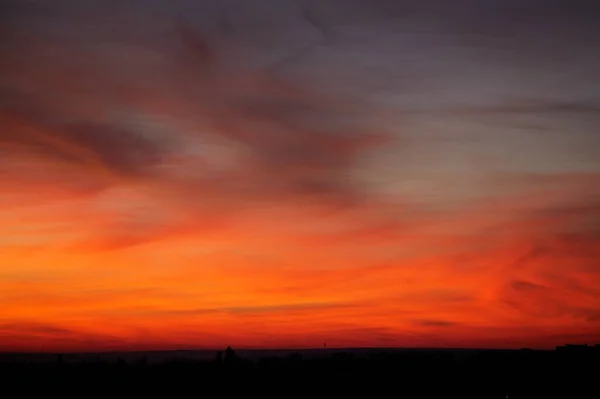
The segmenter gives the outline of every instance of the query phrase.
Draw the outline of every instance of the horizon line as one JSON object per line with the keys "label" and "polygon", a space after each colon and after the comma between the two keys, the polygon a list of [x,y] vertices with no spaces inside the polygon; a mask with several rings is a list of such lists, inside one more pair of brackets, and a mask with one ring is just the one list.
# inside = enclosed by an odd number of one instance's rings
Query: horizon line
{"label": "horizon line", "polygon": [[[596,346],[600,346],[600,343],[596,344],[567,344],[569,343],[549,348],[514,347],[510,348],[490,347],[388,347],[380,347],[376,346],[370,347],[321,347],[299,348],[252,348],[242,347],[238,348],[230,347],[235,351],[324,351],[365,350],[467,350],[471,351],[475,350],[508,351],[519,351],[523,350],[542,351],[553,351],[560,347],[571,346],[586,346],[593,349]],[[199,348],[177,349],[117,350],[108,350],[72,351],[68,350],[64,351],[0,351],[0,355],[60,355],[69,354],[73,355],[82,354],[131,354],[142,353],[173,352],[216,352],[223,351],[228,347],[220,348]]]}

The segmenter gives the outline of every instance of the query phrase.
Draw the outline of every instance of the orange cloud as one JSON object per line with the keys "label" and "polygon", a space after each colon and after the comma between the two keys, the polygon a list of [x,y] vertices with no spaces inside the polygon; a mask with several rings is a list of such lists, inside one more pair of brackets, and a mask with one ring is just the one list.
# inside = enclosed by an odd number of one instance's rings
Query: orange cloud
{"label": "orange cloud", "polygon": [[[62,26],[40,16],[6,28],[17,51],[6,51],[0,92],[0,350],[88,350],[211,347],[320,347],[325,340],[329,346],[440,346],[547,347],[570,342],[587,342],[600,334],[599,205],[600,169],[595,161],[580,162],[580,150],[593,151],[588,121],[571,118],[594,118],[594,107],[579,101],[498,101],[477,82],[460,83],[459,93],[487,98],[492,105],[431,106],[453,81],[448,75],[463,64],[452,64],[440,74],[435,60],[422,90],[428,102],[420,111],[410,105],[419,95],[347,89],[357,84],[331,71],[343,70],[343,49],[306,64],[308,71],[282,71],[274,52],[255,68],[230,44],[209,29],[170,21],[148,30],[165,40],[150,40],[134,35],[107,44],[101,27],[83,29],[77,11],[62,11]],[[487,127],[472,135],[464,121],[499,115],[514,127],[531,113],[537,124],[559,114],[568,134],[549,129],[545,139],[524,131],[528,141],[510,135],[498,157],[498,132]],[[359,46],[364,55],[393,69],[398,64]],[[49,31],[48,35],[32,34],[19,25]],[[78,31],[85,42],[64,39]],[[324,73],[313,79],[310,66]],[[524,82],[508,82],[517,90]],[[367,81],[372,74],[358,71]]]}

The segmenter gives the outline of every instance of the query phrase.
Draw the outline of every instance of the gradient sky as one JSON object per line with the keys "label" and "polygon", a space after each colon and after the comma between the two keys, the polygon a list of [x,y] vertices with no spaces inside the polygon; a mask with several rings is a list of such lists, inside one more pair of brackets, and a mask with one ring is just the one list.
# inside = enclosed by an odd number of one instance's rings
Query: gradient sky
{"label": "gradient sky", "polygon": [[600,54],[597,2],[578,0],[421,0],[256,0],[2,1],[0,55],[0,350],[76,350],[259,347],[377,346],[540,347],[600,341]]}

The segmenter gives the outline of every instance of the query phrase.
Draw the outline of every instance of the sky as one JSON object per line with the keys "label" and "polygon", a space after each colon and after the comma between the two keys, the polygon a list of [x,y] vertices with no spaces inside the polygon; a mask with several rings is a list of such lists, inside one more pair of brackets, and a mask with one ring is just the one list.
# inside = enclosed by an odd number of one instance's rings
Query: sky
{"label": "sky", "polygon": [[585,0],[423,0],[214,0],[87,0],[11,0],[2,2],[0,40],[0,351],[66,351],[207,348],[294,348],[329,347],[437,347],[548,348],[567,343],[600,342],[600,80],[600,27],[595,21],[599,6]]}

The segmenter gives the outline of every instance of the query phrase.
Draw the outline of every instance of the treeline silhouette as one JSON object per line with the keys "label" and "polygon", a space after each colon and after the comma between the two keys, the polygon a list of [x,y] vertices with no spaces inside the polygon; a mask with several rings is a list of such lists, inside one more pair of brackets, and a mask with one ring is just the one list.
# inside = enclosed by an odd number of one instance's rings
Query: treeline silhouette
{"label": "treeline silhouette", "polygon": [[250,396],[306,396],[323,395],[346,396],[383,394],[399,398],[542,398],[547,397],[600,398],[600,351],[597,347],[563,347],[555,351],[520,350],[516,351],[474,351],[464,355],[459,351],[429,350],[410,350],[402,352],[375,351],[359,356],[351,351],[336,353],[324,357],[306,358],[300,352],[281,357],[264,357],[255,361],[240,357],[230,347],[210,361],[201,361],[179,358],[168,361],[153,363],[142,357],[134,361],[96,359],[69,363],[59,354],[53,362],[23,362],[13,358],[0,362],[0,380],[5,394],[16,392],[21,396],[31,394],[43,395],[112,397],[169,395],[167,397]]}

